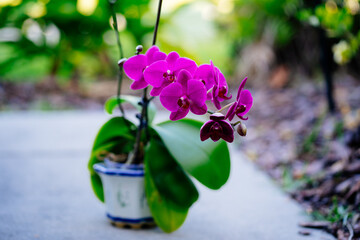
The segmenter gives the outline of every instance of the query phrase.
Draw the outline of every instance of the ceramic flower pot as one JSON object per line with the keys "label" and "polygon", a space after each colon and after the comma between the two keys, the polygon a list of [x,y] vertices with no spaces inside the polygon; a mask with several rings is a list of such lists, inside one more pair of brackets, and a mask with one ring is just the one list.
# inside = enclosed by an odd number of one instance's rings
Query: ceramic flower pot
{"label": "ceramic flower pot", "polygon": [[103,186],[106,209],[106,214],[111,223],[117,227],[132,228],[143,228],[155,226],[155,224],[149,209],[146,198],[144,184],[144,170],[142,165],[129,165],[125,166],[124,164],[113,163],[109,161],[105,161],[105,163],[99,163],[94,165],[94,170],[98,173],[101,178]]}

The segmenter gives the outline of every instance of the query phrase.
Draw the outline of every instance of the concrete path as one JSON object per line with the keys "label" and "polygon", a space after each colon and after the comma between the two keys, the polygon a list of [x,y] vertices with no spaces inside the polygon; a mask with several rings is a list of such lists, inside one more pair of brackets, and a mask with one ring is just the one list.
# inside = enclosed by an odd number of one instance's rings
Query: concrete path
{"label": "concrete path", "polygon": [[219,191],[211,191],[199,185],[200,199],[191,209],[184,225],[177,231],[171,234],[162,233],[158,228],[147,230],[128,230],[112,227],[107,221],[104,211],[104,206],[96,199],[91,190],[87,168],[87,163],[92,143],[97,131],[108,117],[103,112],[64,112],[42,113],[0,113],[0,240],[27,240],[32,239],[57,240],[134,239],[184,239],[209,240],[228,239],[259,240],[334,239],[321,231],[312,231],[310,236],[299,235],[298,221],[308,220],[301,208],[284,194],[264,174],[260,172],[250,163],[242,158],[240,153],[232,151],[232,170],[229,182]]}

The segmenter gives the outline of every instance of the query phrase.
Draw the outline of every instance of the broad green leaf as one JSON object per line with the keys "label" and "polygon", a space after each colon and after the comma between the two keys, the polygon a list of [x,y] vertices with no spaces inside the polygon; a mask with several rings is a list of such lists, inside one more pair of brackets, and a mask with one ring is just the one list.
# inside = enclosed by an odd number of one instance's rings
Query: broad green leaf
{"label": "broad green leaf", "polygon": [[227,182],[230,172],[230,154],[226,142],[222,140],[215,143],[210,140],[202,142],[200,139],[200,129],[203,123],[195,120],[186,119],[175,121],[168,121],[158,124],[153,127],[159,135],[165,144],[171,154],[183,168],[186,171],[204,185],[211,189],[218,189]]}
{"label": "broad green leaf", "polygon": [[[140,113],[142,108],[138,103],[141,101],[141,98],[133,96],[127,95],[122,95],[120,99],[120,102],[123,103],[129,103],[133,105]],[[110,114],[112,114],[114,110],[118,105],[117,97],[115,96],[116,97],[112,97],[107,100],[104,107],[106,112]],[[150,102],[148,107],[148,111],[149,123],[151,123],[152,122],[154,118],[156,113],[156,109],[155,105],[151,102]]]}
{"label": "broad green leaf", "polygon": [[162,195],[169,199],[177,205],[188,208],[197,200],[199,195],[197,190],[193,183],[181,167],[171,155],[168,151],[165,146],[160,139],[152,139],[146,151],[145,161],[151,174],[153,180],[156,187]]}
{"label": "broad green leaf", "polygon": [[198,199],[198,193],[192,182],[173,158],[160,140],[152,139],[146,150],[145,157],[145,187],[147,199],[152,215],[160,228],[166,232],[172,232],[179,228],[182,225],[186,218],[188,210],[193,203]]}
{"label": "broad green leaf", "polygon": [[93,165],[102,161],[98,156],[103,152],[122,153],[126,153],[130,152],[133,146],[135,138],[135,126],[131,122],[127,120],[122,117],[114,117],[104,124],[99,131],[94,142],[88,166],[90,173],[91,183],[95,194],[99,199],[100,201],[104,202],[104,197],[103,188],[100,177],[98,175],[93,169]]}

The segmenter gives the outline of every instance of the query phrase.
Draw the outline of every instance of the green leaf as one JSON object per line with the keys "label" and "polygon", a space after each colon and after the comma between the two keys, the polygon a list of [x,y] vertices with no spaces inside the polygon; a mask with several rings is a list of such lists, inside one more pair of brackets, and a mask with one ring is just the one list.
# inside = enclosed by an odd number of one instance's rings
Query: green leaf
{"label": "green leaf", "polygon": [[198,199],[198,193],[196,188],[192,182],[182,169],[173,158],[160,140],[156,139],[152,139],[145,152],[145,187],[147,199],[152,215],[160,228],[166,232],[171,232],[176,230],[182,225],[186,218],[188,210],[193,203]]}
{"label": "green leaf", "polygon": [[92,187],[96,196],[98,197],[100,201],[104,202],[104,196],[102,183],[100,178],[93,168],[93,165],[102,161],[98,156],[103,152],[111,152],[116,154],[121,153],[129,153],[134,145],[135,137],[135,131],[136,127],[129,121],[122,117],[114,117],[104,124],[99,131],[95,140],[88,165]]}
{"label": "green leaf", "polygon": [[218,189],[226,183],[230,173],[230,154],[226,142],[222,140],[215,143],[210,140],[202,142],[200,139],[200,129],[203,123],[195,120],[187,119],[183,119],[175,122],[171,121],[160,123],[153,127],[159,135],[172,155],[183,168],[186,171],[207,187],[211,189]]}
{"label": "green leaf", "polygon": [[172,201],[177,205],[188,208],[197,200],[199,195],[197,190],[193,183],[181,167],[171,155],[164,145],[161,141],[159,137],[152,139],[146,151],[145,160],[155,185],[161,194]]}
{"label": "green leaf", "polygon": [[[123,103],[129,103],[133,105],[140,113],[142,108],[138,103],[141,101],[141,98],[133,96],[127,95],[122,95],[120,99],[120,102]],[[104,107],[106,112],[110,114],[112,114],[114,110],[118,105],[117,97],[115,96],[110,98],[106,101],[106,102]],[[156,113],[156,109],[155,105],[151,102],[150,102],[148,107],[148,111],[149,123],[151,123],[152,122],[154,118]]]}

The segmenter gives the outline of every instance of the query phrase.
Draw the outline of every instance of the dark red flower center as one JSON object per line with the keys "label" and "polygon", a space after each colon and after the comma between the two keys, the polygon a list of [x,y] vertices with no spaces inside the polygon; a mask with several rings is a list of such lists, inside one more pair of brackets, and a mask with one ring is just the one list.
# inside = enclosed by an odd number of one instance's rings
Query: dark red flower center
{"label": "dark red flower center", "polygon": [[182,98],[179,98],[177,103],[180,108],[187,109],[190,105],[190,104],[189,100],[185,97],[180,97]]}
{"label": "dark red flower center", "polygon": [[218,96],[222,98],[226,98],[225,94],[227,93],[227,90],[225,86],[223,86],[219,88],[219,91]]}
{"label": "dark red flower center", "polygon": [[236,114],[238,114],[242,113],[246,111],[246,106],[245,105],[241,105],[237,107],[235,111]]}
{"label": "dark red flower center", "polygon": [[175,81],[175,74],[169,70],[166,70],[168,71],[163,74],[164,79],[171,83]]}
{"label": "dark red flower center", "polygon": [[227,92],[227,88],[226,86],[222,86],[219,88],[218,97],[224,99],[224,100],[228,100],[232,97],[231,96],[227,97],[229,96],[226,96]]}
{"label": "dark red flower center", "polygon": [[222,132],[223,130],[221,126],[218,122],[213,122],[215,123],[211,126],[210,131],[210,135],[211,139],[216,141],[220,139],[222,135]]}

